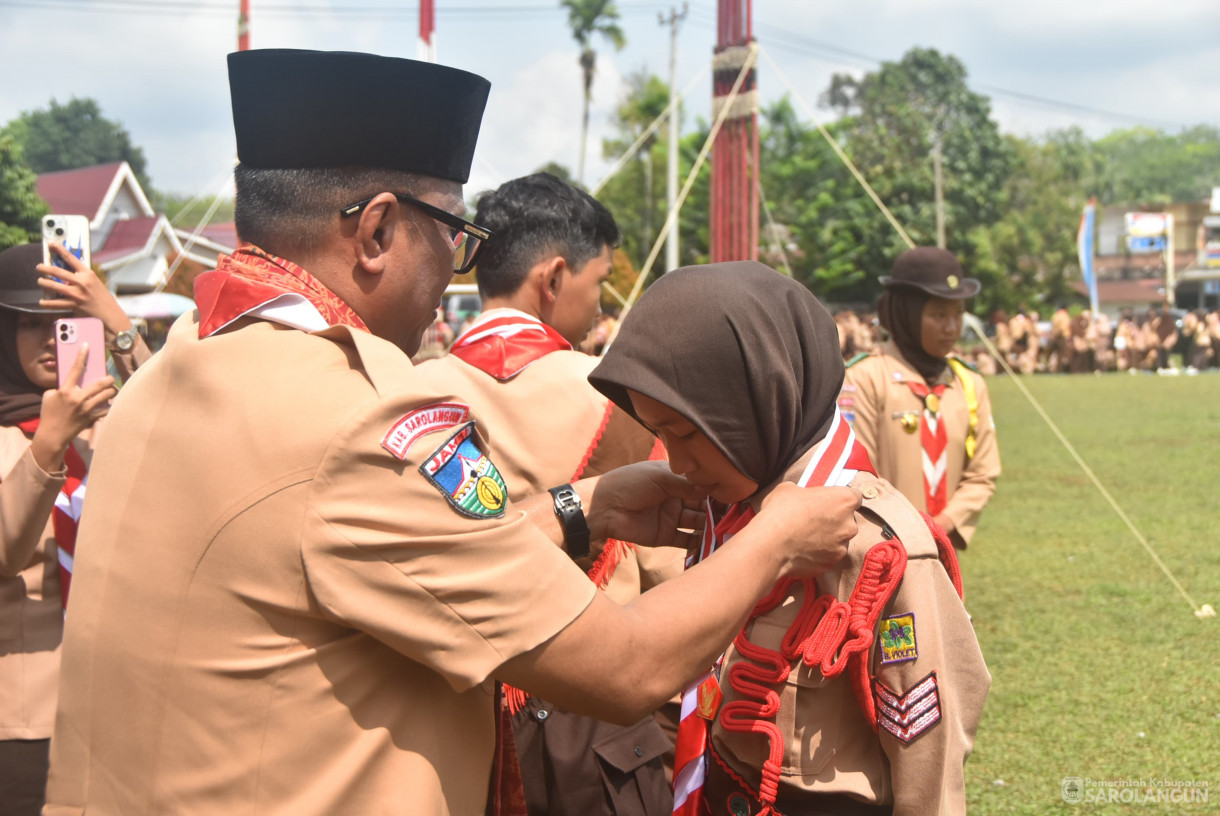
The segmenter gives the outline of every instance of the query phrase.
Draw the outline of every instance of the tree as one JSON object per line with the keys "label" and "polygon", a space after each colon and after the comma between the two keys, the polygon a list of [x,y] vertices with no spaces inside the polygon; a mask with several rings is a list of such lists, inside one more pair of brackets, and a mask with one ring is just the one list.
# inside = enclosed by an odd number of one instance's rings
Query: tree
{"label": "tree", "polygon": [[122,160],[127,161],[144,190],[152,190],[146,171],[146,160],[142,149],[134,145],[126,129],[120,123],[104,118],[98,103],[91,98],[73,99],[63,106],[52,98],[48,109],[24,112],[5,128],[23,148],[27,163],[37,173],[73,169]]}
{"label": "tree", "polygon": [[[884,62],[880,69],[859,79],[839,74],[833,79],[822,101],[845,115],[840,132],[846,151],[917,244],[933,245],[936,225],[933,156],[938,145],[943,156],[947,244],[969,268],[975,246],[969,237],[975,228],[997,222],[1006,209],[1004,191],[1014,163],[1010,145],[1002,138],[991,114],[989,99],[968,89],[965,68],[957,59],[930,49],[914,48],[898,62]],[[907,247],[875,208],[864,208],[854,215],[850,231],[860,243],[852,262],[870,283],[858,293],[875,295],[879,288],[874,279],[889,269],[896,254]]]}
{"label": "tree", "polygon": [[[655,131],[641,146],[634,156],[606,185],[598,197],[613,211],[623,235],[623,247],[634,262],[641,265],[655,241],[664,218],[665,209],[658,195],[655,167],[664,165],[667,143],[661,131]],[[615,138],[603,140],[603,156],[608,159],[618,160],[640,137],[668,105],[668,87],[661,79],[644,71],[628,76],[628,88],[615,113],[614,123],[618,132]]]}
{"label": "tree", "polygon": [[613,0],[560,0],[560,5],[568,10],[570,30],[581,50],[579,61],[582,71],[584,92],[581,139],[577,178],[583,183],[592,82],[596,69],[596,53],[591,45],[594,35],[600,35],[611,42],[620,51],[626,44],[625,35],[617,22],[620,15]]}
{"label": "tree", "polygon": [[0,130],[0,250],[30,241],[40,232],[40,219],[47,211],[46,203],[36,193],[36,175],[24,162],[21,148],[10,135]]}
{"label": "tree", "polygon": [[1091,192],[1107,203],[1129,205],[1163,205],[1177,201],[1196,201],[1206,199],[1212,187],[1220,183],[1220,129],[1209,125],[1199,125],[1175,135],[1144,127],[1112,132],[1093,144],[1096,177],[1090,179]]}

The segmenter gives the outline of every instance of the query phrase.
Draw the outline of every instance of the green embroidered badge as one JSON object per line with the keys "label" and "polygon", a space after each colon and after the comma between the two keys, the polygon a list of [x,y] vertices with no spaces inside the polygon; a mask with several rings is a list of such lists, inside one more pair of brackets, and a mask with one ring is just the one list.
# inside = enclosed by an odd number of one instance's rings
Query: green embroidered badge
{"label": "green embroidered badge", "polygon": [[906,614],[885,618],[879,628],[880,644],[882,652],[881,664],[901,662],[916,659],[918,655],[917,648],[914,613]]}

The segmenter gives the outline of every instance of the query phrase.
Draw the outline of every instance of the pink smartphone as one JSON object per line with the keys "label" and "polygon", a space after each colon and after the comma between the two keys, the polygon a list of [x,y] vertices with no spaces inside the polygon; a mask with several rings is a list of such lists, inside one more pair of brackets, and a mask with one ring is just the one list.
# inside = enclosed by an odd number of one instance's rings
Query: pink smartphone
{"label": "pink smartphone", "polygon": [[106,350],[103,325],[100,319],[93,317],[70,317],[55,320],[55,337],[58,378],[60,387],[64,386],[66,378],[74,365],[83,344],[88,343],[88,358],[79,385],[84,387],[106,376]]}

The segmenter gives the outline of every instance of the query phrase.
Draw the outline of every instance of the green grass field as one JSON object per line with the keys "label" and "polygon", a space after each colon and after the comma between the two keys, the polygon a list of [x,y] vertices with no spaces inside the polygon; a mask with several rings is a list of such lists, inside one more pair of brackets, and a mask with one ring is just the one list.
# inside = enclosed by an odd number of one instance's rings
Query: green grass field
{"label": "green grass field", "polygon": [[[989,379],[1003,460],[1004,474],[970,549],[962,557],[967,604],[994,681],[966,775],[971,814],[1147,813],[1220,814],[1220,617],[1199,620],[1008,377]],[[1115,375],[1041,376],[1023,380],[1197,603],[1220,607],[1220,376],[1168,377]],[[1206,781],[1210,801],[1066,803],[1060,793],[1064,776],[1115,782]]]}

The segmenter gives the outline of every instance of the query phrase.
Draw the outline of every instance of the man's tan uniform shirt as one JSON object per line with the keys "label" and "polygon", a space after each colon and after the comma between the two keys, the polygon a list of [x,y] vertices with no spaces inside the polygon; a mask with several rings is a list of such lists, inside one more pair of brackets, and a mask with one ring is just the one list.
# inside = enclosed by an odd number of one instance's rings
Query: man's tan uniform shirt
{"label": "man's tan uniform shirt", "polygon": [[[922,376],[911,367],[891,340],[847,370],[839,405],[876,467],[878,475],[890,482],[920,510],[926,510],[922,444],[919,425],[923,404],[906,383],[924,383]],[[963,386],[948,366],[935,384],[947,385],[940,399],[940,416],[947,429],[947,504],[944,511],[952,520],[963,543],[969,544],[981,513],[994,492],[1001,466],[989,396],[983,376],[968,370],[977,399],[976,445],[973,458],[967,455],[966,440],[970,427],[970,414]]]}
{"label": "man's tan uniform shirt", "polygon": [[115,403],[91,473],[90,500],[80,531],[45,814],[292,814],[482,814],[493,760],[496,703],[490,678],[501,664],[552,637],[585,609],[595,589],[563,553],[509,505],[501,517],[470,518],[424,474],[462,427],[419,409],[462,400],[426,385],[400,349],[363,332],[336,326],[316,334],[247,318],[201,341],[193,314],[175,324],[165,348],[132,378]]}

